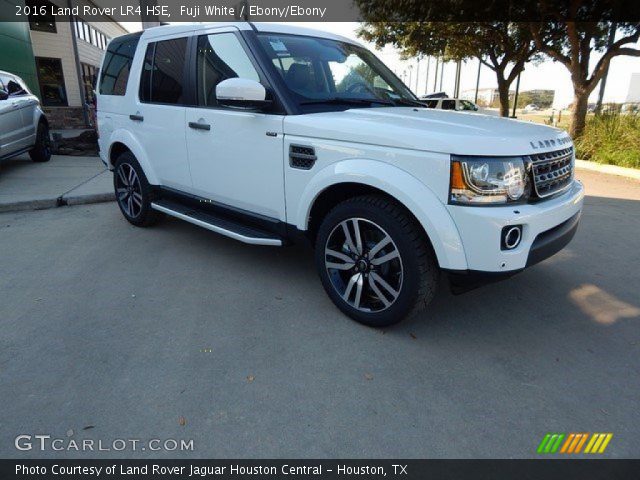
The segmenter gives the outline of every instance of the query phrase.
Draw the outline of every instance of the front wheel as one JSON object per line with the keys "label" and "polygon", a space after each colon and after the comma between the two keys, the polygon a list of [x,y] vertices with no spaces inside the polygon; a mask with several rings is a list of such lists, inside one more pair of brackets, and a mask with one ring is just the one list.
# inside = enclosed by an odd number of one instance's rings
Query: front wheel
{"label": "front wheel", "polygon": [[316,240],[316,264],[323,285],[328,295],[340,310],[355,320],[368,326],[383,327],[396,324],[415,309],[426,306],[432,300],[438,282],[439,272],[430,246],[422,228],[404,208],[392,200],[379,195],[368,195],[349,199],[337,205],[322,221]]}
{"label": "front wheel", "polygon": [[52,148],[50,134],[48,126],[42,121],[38,124],[35,144],[32,150],[28,151],[33,162],[47,162],[50,160],[52,153]]}

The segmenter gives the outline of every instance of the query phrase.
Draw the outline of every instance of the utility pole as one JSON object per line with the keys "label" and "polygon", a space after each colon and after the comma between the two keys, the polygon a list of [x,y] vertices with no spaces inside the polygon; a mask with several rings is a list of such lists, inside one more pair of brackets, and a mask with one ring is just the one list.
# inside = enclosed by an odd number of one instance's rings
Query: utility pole
{"label": "utility pole", "polygon": [[420,79],[419,75],[420,69],[420,61],[421,59],[419,55],[417,59],[416,78],[416,86],[415,93],[418,94]]}
{"label": "utility pole", "polygon": [[439,59],[436,55],[435,75],[434,80],[434,84],[433,89],[434,93],[436,92],[437,88],[438,66],[439,68]]}
{"label": "utility pole", "polygon": [[461,60],[457,61],[456,73],[455,84],[454,95],[455,99],[460,97],[460,93],[461,71]]}
{"label": "utility pole", "polygon": [[[603,100],[607,79],[610,63],[601,80],[597,103],[595,110],[596,114],[599,114],[602,107]],[[617,28],[617,22],[612,22],[610,27],[607,48],[610,49],[614,43],[615,35]]]}
{"label": "utility pole", "polygon": [[482,64],[481,60],[479,58],[479,63],[478,68],[476,85],[475,94],[474,104],[475,102],[477,105],[478,99],[479,85],[481,68]]}
{"label": "utility pole", "polygon": [[440,86],[439,91],[442,91],[443,85],[444,65],[445,67],[444,59],[442,63],[441,73],[440,82]]}

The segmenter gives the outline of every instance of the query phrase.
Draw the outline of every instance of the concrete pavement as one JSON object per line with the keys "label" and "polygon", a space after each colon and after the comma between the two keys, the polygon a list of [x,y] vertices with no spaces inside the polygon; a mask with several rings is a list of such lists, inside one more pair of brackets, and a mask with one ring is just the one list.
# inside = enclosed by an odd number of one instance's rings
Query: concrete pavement
{"label": "concrete pavement", "polygon": [[[311,252],[302,247],[278,248],[248,246],[170,218],[149,229],[134,228],[123,219],[115,204],[91,205],[32,212],[0,214],[0,394],[0,458],[209,457],[219,458],[322,457],[435,458],[536,457],[535,450],[546,432],[614,432],[604,458],[640,456],[639,376],[640,372],[640,183],[581,171],[588,195],[581,225],[573,242],[560,254],[510,279],[455,297],[442,288],[428,311],[384,332],[360,326],[343,316],[326,297],[315,272]],[[118,438],[194,439],[194,452],[134,452],[16,451],[13,441],[18,434],[47,434],[65,439],[111,442]]]}
{"label": "concrete pavement", "polygon": [[104,166],[98,157],[60,156],[54,155],[50,161],[45,163],[35,163],[26,155],[0,162],[0,212],[53,208],[57,206],[69,204],[94,203],[114,200],[112,175]]}

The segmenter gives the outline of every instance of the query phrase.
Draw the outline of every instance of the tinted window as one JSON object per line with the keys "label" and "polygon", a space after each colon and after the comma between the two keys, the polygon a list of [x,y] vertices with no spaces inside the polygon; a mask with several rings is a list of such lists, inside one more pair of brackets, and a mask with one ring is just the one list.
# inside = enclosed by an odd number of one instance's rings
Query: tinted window
{"label": "tinted window", "polygon": [[1,79],[4,87],[10,96],[19,96],[26,95],[29,93],[26,88],[18,79],[11,77],[5,77]]}
{"label": "tinted window", "polygon": [[67,106],[67,101],[66,90],[61,60],[56,58],[51,58],[35,57],[38,77],[43,106]]}
{"label": "tinted window", "polygon": [[125,95],[127,84],[132,62],[139,39],[139,35],[134,36],[126,36],[112,41],[106,53],[100,77],[100,93],[104,95],[117,95],[121,96]]}
{"label": "tinted window", "polygon": [[249,57],[244,50],[237,37],[231,33],[224,33],[199,37],[198,44],[197,69],[197,75],[198,105],[215,106],[217,102],[215,92],[217,84],[226,79],[233,78],[244,78],[259,81],[259,75],[253,66]]}
{"label": "tinted window", "polygon": [[178,38],[149,44],[145,57],[140,86],[140,101],[147,102],[169,104],[184,104],[184,73],[187,38]]}
{"label": "tinted window", "polygon": [[425,100],[424,103],[426,104],[427,108],[436,108],[437,106],[438,101],[436,100]]}
{"label": "tinted window", "polygon": [[442,100],[441,108],[445,110],[455,110],[455,100]]}

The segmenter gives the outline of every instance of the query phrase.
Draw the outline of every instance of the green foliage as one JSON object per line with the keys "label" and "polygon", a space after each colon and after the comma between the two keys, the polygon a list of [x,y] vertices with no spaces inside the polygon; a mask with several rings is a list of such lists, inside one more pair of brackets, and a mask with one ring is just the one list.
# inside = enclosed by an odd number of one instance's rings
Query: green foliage
{"label": "green foliage", "polygon": [[586,127],[582,136],[575,140],[576,158],[602,163],[634,168],[640,168],[640,115],[636,113],[628,114],[608,113],[587,118]]}
{"label": "green foliage", "polygon": [[552,106],[555,92],[552,90],[533,90],[529,91],[525,91],[519,92],[517,108],[523,108],[529,104],[533,104],[537,105],[540,109],[544,109],[548,108]]}

